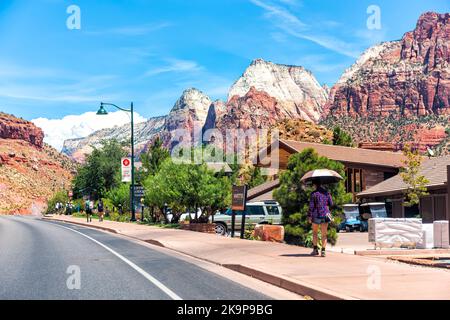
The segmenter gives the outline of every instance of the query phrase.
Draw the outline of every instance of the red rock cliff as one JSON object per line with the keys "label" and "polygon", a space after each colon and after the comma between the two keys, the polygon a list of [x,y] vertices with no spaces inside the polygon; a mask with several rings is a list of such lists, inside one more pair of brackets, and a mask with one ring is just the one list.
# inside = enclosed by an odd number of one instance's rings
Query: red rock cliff
{"label": "red rock cliff", "polygon": [[5,114],[0,112],[0,139],[7,139],[22,140],[28,142],[33,145],[39,148],[43,148],[43,143],[44,135],[43,131],[32,123],[28,121],[21,119],[16,118],[10,115]]}
{"label": "red rock cliff", "polygon": [[356,116],[385,116],[396,113],[402,116],[450,115],[450,13],[442,14],[429,12],[421,16],[414,31],[406,33],[401,41],[387,42],[369,49],[354,66],[347,70],[339,81],[332,89],[329,100],[325,108],[325,115],[331,114],[335,116],[345,115]]}

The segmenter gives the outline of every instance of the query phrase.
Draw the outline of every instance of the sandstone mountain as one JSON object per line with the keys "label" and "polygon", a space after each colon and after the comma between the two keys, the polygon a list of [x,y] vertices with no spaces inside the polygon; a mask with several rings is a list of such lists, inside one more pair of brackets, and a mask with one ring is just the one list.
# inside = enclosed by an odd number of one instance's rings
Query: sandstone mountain
{"label": "sandstone mountain", "polygon": [[271,129],[278,123],[286,119],[293,119],[304,120],[315,123],[319,120],[327,97],[327,88],[320,85],[310,72],[302,67],[276,64],[258,59],[253,62],[231,88],[227,102],[217,101],[212,104],[209,110],[204,129],[218,129],[224,134],[227,129]]}
{"label": "sandstone mountain", "polygon": [[73,172],[75,168],[70,159],[48,146],[43,144],[44,133],[32,123],[0,112],[0,214],[40,214],[45,207],[47,199],[53,195],[55,191],[70,187]]}
{"label": "sandstone mountain", "polygon": [[[259,59],[252,62],[242,76],[230,89],[229,100],[225,102],[220,100],[212,102],[210,98],[199,90],[193,88],[186,90],[178,100],[169,114],[165,117],[151,119],[146,123],[136,126],[138,152],[144,150],[156,136],[160,136],[166,146],[170,148],[180,140],[176,135],[183,129],[193,138],[194,129],[201,130],[217,128],[223,132],[227,129],[243,128],[241,129],[258,128],[270,129],[281,120],[288,119],[302,119],[314,122],[318,121],[327,96],[327,88],[320,85],[310,72],[301,67],[281,65]],[[88,137],[80,139],[69,140],[64,143],[63,152],[80,162],[84,160],[85,154],[89,154],[94,146],[98,146],[103,139],[115,138],[119,140],[129,139],[129,125],[96,132]]]}
{"label": "sandstone mountain", "polygon": [[206,121],[209,108],[212,103],[211,99],[201,91],[193,88],[184,91],[165,120],[164,128],[159,135],[164,143],[164,145],[170,148],[181,140],[186,139],[188,135],[193,139],[194,130],[200,133]]}
{"label": "sandstone mountain", "polygon": [[[130,124],[122,126],[106,129],[95,132],[87,137],[83,138],[66,140],[63,146],[62,153],[63,153],[69,156],[74,160],[80,163],[84,162],[86,155],[91,153],[94,147],[100,147],[102,141],[105,140],[115,139],[119,141],[128,141],[130,138]],[[136,150],[139,151],[144,149],[150,139],[157,134],[163,129],[165,123],[166,117],[156,117],[150,119],[146,122],[135,124],[135,136]]]}
{"label": "sandstone mountain", "polygon": [[[156,117],[135,125],[135,145],[137,154],[145,150],[157,136],[163,140],[165,146],[169,147],[172,140],[175,136],[176,130],[185,130],[191,135],[194,128],[194,123],[201,130],[206,120],[208,110],[212,102],[208,96],[196,89],[192,88],[184,91],[182,95],[175,104],[173,108],[167,116]],[[101,130],[96,132],[85,138],[65,140],[62,152],[78,162],[82,163],[87,155],[91,153],[94,147],[100,147],[102,140],[114,139],[121,141],[129,141],[130,137],[130,124],[124,126]]]}
{"label": "sandstone mountain", "polygon": [[421,16],[414,31],[406,33],[401,40],[383,43],[367,50],[353,66],[346,71],[331,90],[329,99],[324,108],[322,123],[330,126],[339,125],[351,133],[354,139],[365,147],[385,148],[387,143],[391,144],[393,149],[399,149],[406,143],[411,143],[423,151],[432,146],[441,154],[450,153],[448,146],[450,139],[449,133],[450,99],[450,13],[442,14],[429,12]]}
{"label": "sandstone mountain", "polygon": [[295,119],[302,119],[317,123],[321,115],[323,106],[327,99],[327,92],[325,88],[320,85],[311,72],[299,66],[292,66],[277,64],[259,59],[253,61],[241,77],[232,87],[229,93],[228,100],[232,100],[234,96],[244,97],[249,91],[253,87],[258,91],[266,92],[270,97],[275,98],[278,102],[281,113]]}
{"label": "sandstone mountain", "polygon": [[450,14],[425,13],[420,18],[414,31],[406,33],[402,40],[384,43],[369,49],[354,66],[347,70],[332,90],[326,110],[333,115],[345,115],[356,116],[375,115],[386,116],[393,113],[403,116],[421,116],[433,114],[450,114]]}

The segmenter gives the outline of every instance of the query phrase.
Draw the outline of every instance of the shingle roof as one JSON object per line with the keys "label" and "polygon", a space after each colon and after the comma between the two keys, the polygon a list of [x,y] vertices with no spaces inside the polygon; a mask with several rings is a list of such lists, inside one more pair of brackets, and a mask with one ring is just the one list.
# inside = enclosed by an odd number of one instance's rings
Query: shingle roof
{"label": "shingle roof", "polygon": [[308,148],[313,148],[317,151],[319,155],[326,157],[330,159],[346,163],[361,163],[371,165],[399,168],[403,167],[404,154],[397,152],[380,151],[365,149],[355,148],[340,146],[301,142],[289,140],[280,140],[280,144],[284,144],[297,152],[301,152]]}
{"label": "shingle roof", "polygon": [[[448,183],[447,178],[447,168],[450,164],[450,156],[444,156],[435,158],[427,159],[423,162],[420,172],[421,175],[424,175],[427,180],[429,180],[428,188],[444,186]],[[359,194],[358,193],[358,197],[363,197],[385,195],[393,194],[407,190],[407,185],[403,181],[400,175],[398,175],[381,183]]]}
{"label": "shingle roof", "polygon": [[[268,182],[265,183],[249,190],[247,195],[248,200],[254,200],[258,197],[268,194],[269,192],[271,193],[274,189],[279,187],[280,185],[280,181],[281,180],[277,179],[276,180]],[[266,200],[272,200],[270,199],[263,199]]]}

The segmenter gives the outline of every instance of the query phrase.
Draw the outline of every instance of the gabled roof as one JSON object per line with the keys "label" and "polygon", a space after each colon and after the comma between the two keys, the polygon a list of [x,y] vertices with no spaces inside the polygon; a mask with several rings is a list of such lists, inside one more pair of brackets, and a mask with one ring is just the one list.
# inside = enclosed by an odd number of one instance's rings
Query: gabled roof
{"label": "gabled roof", "polygon": [[350,164],[352,163],[359,164],[363,164],[395,168],[399,168],[403,167],[404,154],[397,152],[380,151],[365,149],[347,147],[313,143],[301,142],[289,140],[280,140],[280,147],[283,145],[294,152],[301,152],[306,149],[311,148],[315,149],[319,155],[337,161]]}
{"label": "gabled roof", "polygon": [[272,200],[272,191],[280,186],[280,181],[281,180],[277,179],[276,180],[268,182],[265,183],[249,190],[248,193],[247,197],[249,201],[255,201],[261,197],[262,196],[268,198],[266,199],[259,199],[262,200]]}
{"label": "gabled roof", "polygon": [[[426,159],[423,163],[420,172],[429,182],[427,185],[428,188],[437,188],[444,187],[448,184],[447,177],[447,166],[450,166],[450,156],[445,156],[436,158]],[[408,190],[407,185],[403,181],[400,175],[398,175],[381,183],[357,195],[361,198],[396,194]]]}

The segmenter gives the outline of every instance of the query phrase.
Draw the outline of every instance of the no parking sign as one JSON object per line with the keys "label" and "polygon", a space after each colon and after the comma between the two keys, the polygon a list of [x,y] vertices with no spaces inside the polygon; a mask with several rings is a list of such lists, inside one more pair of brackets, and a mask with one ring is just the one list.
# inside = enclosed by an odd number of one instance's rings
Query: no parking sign
{"label": "no parking sign", "polygon": [[132,169],[131,164],[131,158],[122,158],[121,163],[122,182],[131,182]]}

